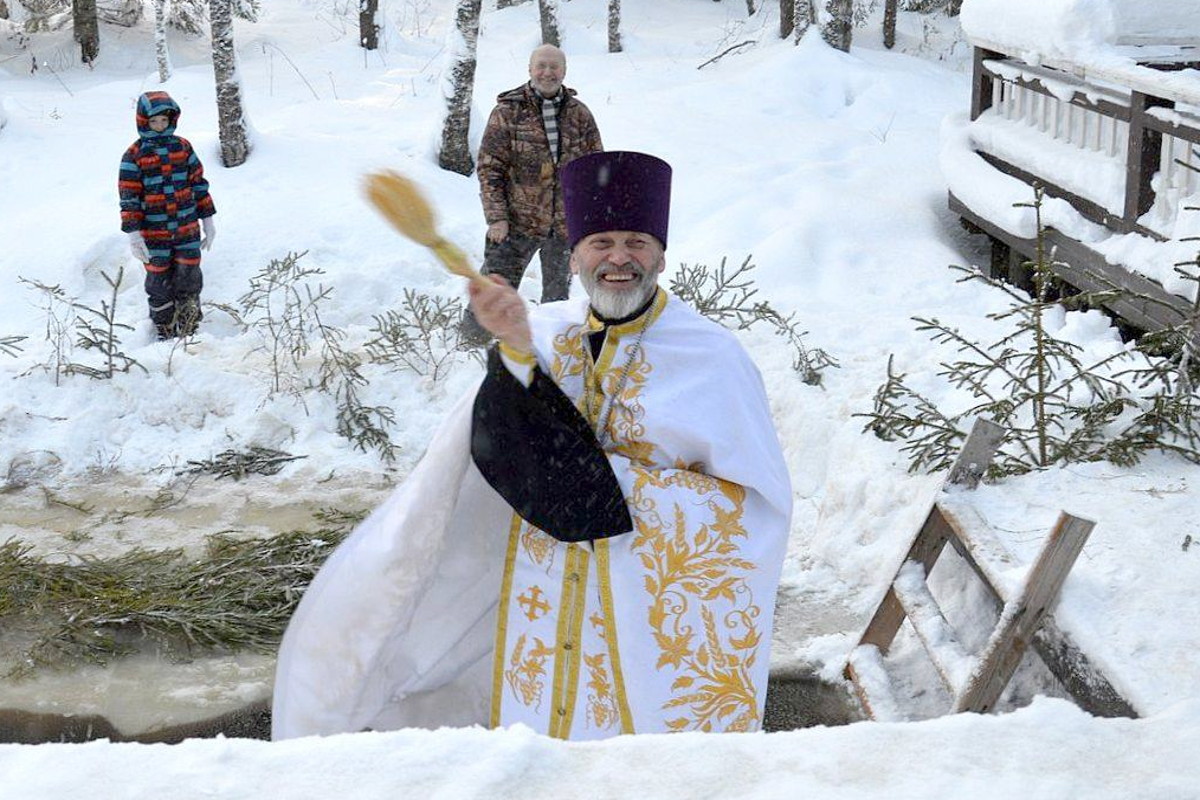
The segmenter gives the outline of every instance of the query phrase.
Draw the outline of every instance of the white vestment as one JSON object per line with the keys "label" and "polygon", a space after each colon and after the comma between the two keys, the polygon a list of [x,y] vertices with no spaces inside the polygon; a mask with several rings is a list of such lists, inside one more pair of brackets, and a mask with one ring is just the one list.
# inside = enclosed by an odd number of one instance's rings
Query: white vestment
{"label": "white vestment", "polygon": [[759,374],[732,334],[661,290],[646,315],[610,328],[594,363],[586,334],[601,327],[580,301],[545,304],[530,314],[538,364],[596,427],[629,507],[633,531],[581,544],[563,543],[521,520],[484,480],[469,456],[472,397],[463,399],[448,416],[413,474],[329,557],[303,598],[281,644],[273,710],[274,738],[410,726],[525,723],[541,733],[571,739],[599,738],[626,732],[756,730],[760,726],[766,689],[774,602],[790,521],[792,492]]}

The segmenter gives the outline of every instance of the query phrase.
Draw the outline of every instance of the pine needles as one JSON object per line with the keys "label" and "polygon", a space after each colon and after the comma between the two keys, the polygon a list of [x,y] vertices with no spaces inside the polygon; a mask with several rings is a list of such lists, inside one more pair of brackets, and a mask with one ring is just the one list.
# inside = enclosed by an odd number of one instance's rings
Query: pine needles
{"label": "pine needles", "polygon": [[822,349],[808,347],[803,339],[807,331],[801,331],[793,315],[785,317],[764,301],[754,299],[757,291],[747,273],[755,268],[748,255],[744,262],[733,272],[727,272],[725,257],[715,270],[710,271],[706,264],[682,265],[670,285],[670,290],[705,316],[727,327],[737,330],[747,329],[759,323],[766,323],[778,335],[786,339],[792,351],[793,370],[799,374],[804,383],[811,385],[821,385],[823,369],[838,366],[837,361]]}
{"label": "pine needles", "polygon": [[302,455],[298,456],[270,448],[251,446],[246,451],[226,450],[211,459],[203,460],[189,460],[185,473],[205,473],[214,475],[216,479],[229,478],[238,481],[250,474],[273,475],[281,471],[286,464],[307,457]]}
{"label": "pine needles", "polygon": [[[1187,359],[1190,347],[1181,347],[1182,359],[1158,357],[1144,349],[1126,349],[1094,361],[1084,361],[1081,347],[1052,335],[1046,325],[1053,265],[1042,247],[1045,232],[1041,222],[1042,191],[1038,187],[1033,204],[1038,220],[1038,253],[1033,268],[1034,294],[1030,297],[974,270],[959,268],[968,280],[980,280],[1008,294],[1013,300],[1009,308],[990,317],[1011,322],[1011,330],[993,343],[979,343],[935,318],[914,318],[918,328],[938,344],[953,346],[957,355],[941,363],[940,377],[972,398],[967,407],[951,414],[908,386],[889,358],[886,380],[876,393],[865,429],[885,440],[903,440],[911,471],[934,471],[950,466],[971,422],[978,417],[990,418],[1008,431],[987,474],[991,478],[1019,474],[1055,464],[1105,460],[1120,466],[1132,466],[1150,451],[1170,452],[1200,464],[1200,399],[1193,390]],[[1190,340],[1191,324],[1186,331],[1173,331],[1168,334]]]}
{"label": "pine needles", "polygon": [[0,628],[19,634],[24,643],[7,677],[24,677],[41,668],[106,662],[151,644],[172,658],[185,659],[206,652],[273,652],[298,601],[332,548],[345,537],[348,527],[363,515],[330,514],[337,524],[314,532],[295,531],[261,539],[239,539],[224,533],[208,536],[203,557],[191,560],[180,549],[150,550],[139,548],[108,558],[82,557],[72,563],[52,563],[30,555],[31,546],[12,539],[0,545]]}
{"label": "pine needles", "polygon": [[22,349],[20,343],[29,337],[23,336],[0,336],[0,352],[15,358]]}

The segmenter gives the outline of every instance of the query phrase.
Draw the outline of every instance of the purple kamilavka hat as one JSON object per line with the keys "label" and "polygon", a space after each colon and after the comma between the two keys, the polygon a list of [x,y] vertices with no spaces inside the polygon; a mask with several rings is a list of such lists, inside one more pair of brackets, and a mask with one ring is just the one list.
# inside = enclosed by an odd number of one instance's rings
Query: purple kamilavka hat
{"label": "purple kamilavka hat", "polygon": [[560,169],[569,244],[572,249],[582,238],[597,232],[624,230],[652,234],[666,249],[670,201],[671,166],[661,159],[644,153],[628,151],[606,151],[593,153],[573,160]]}

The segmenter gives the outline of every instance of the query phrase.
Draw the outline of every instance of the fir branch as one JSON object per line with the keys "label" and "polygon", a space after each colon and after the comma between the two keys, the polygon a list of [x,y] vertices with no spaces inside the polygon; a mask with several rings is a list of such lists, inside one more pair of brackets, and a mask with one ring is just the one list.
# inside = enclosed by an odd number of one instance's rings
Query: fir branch
{"label": "fir branch", "polygon": [[[980,402],[954,416],[941,413],[932,401],[909,388],[889,357],[886,380],[876,392],[872,412],[857,415],[868,419],[865,429],[886,440],[901,440],[912,470],[941,468],[952,463],[957,442],[965,439],[966,425],[979,416],[991,418],[1008,430],[988,474],[993,478],[1058,464],[1104,459],[1128,467],[1152,450],[1172,453],[1200,464],[1200,404],[1192,391],[1197,375],[1196,344],[1200,327],[1200,278],[1192,315],[1183,324],[1138,346],[1085,363],[1081,347],[1052,335],[1046,324],[1053,270],[1044,245],[1045,231],[1041,224],[1042,190],[1035,186],[1034,207],[1038,224],[1037,259],[1032,263],[1033,295],[1010,289],[976,270],[954,267],[964,275],[958,281],[979,280],[1008,294],[1010,307],[988,317],[1009,323],[1010,329],[992,343],[979,343],[935,319],[916,317],[917,328],[939,345],[954,347],[963,357],[941,363],[938,375],[952,387],[966,390]],[[1169,352],[1167,358],[1156,354],[1156,349]]]}
{"label": "fir branch", "polygon": [[292,455],[282,451],[258,446],[251,446],[245,451],[226,450],[209,460],[187,460],[188,469],[182,470],[186,473],[205,473],[214,475],[216,479],[229,478],[238,481],[250,474],[269,475],[277,474],[290,462],[306,458],[304,455]]}
{"label": "fir branch", "polygon": [[0,352],[15,358],[23,349],[19,343],[29,338],[26,336],[0,336]]}
{"label": "fir branch", "polygon": [[375,325],[370,332],[376,335],[363,345],[370,361],[429,377],[435,382],[442,380],[454,365],[456,353],[461,351],[460,321],[463,315],[463,303],[458,299],[434,298],[411,289],[405,289],[400,310],[387,310],[384,314],[374,316]]}
{"label": "fir branch", "polygon": [[793,352],[793,368],[808,385],[821,385],[823,369],[839,366],[837,361],[822,349],[810,348],[804,342],[805,331],[801,331],[792,314],[785,317],[764,301],[752,301],[758,290],[747,274],[755,268],[750,255],[733,273],[727,272],[724,256],[717,270],[710,272],[706,265],[699,264],[692,266],[681,264],[680,269],[671,281],[670,290],[702,314],[719,323],[735,330],[744,330],[763,321],[773,328],[773,332],[787,340]]}
{"label": "fir branch", "polygon": [[151,551],[139,548],[110,558],[81,557],[74,563],[49,562],[32,556],[30,545],[11,539],[0,546],[0,582],[7,590],[0,594],[0,620],[8,628],[25,632],[32,642],[19,653],[7,677],[26,677],[39,667],[61,667],[83,662],[104,663],[135,650],[143,640],[181,657],[203,652],[273,652],[299,599],[323,561],[347,533],[343,527],[329,527],[316,532],[296,531],[262,539],[240,539],[223,534],[209,536],[202,558],[190,559],[179,549]]}

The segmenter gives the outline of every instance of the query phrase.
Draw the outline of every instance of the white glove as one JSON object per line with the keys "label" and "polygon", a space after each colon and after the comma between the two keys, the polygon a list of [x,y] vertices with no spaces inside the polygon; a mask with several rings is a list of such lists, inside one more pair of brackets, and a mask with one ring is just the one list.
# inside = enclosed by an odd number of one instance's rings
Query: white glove
{"label": "white glove", "polygon": [[147,246],[140,230],[135,230],[127,233],[131,254],[142,262],[147,264],[150,260],[150,255]]}
{"label": "white glove", "polygon": [[210,250],[215,237],[215,227],[211,216],[202,219],[201,222],[204,234],[204,238],[201,247],[204,250]]}

